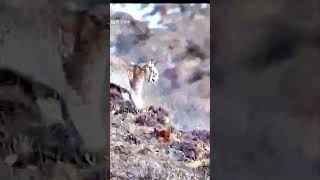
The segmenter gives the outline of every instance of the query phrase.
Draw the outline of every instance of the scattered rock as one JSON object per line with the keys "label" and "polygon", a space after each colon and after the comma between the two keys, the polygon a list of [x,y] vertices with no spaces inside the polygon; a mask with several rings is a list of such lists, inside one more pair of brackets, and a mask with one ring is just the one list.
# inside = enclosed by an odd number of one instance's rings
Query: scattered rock
{"label": "scattered rock", "polygon": [[[166,177],[176,179],[187,179],[193,176],[193,179],[201,179],[201,177],[208,176],[208,163],[206,163],[210,153],[209,142],[208,138],[209,132],[202,130],[197,130],[186,132],[176,129],[170,118],[170,113],[160,107],[150,106],[146,112],[142,112],[137,115],[127,112],[126,113],[110,114],[111,124],[123,124],[120,126],[112,126],[110,135],[111,141],[111,150],[110,154],[111,158],[111,170],[112,178],[125,179],[145,178],[149,179],[151,178],[162,179]],[[124,107],[119,106],[120,110]],[[169,124],[171,126],[165,126]],[[185,170],[187,167],[188,171]]]}
{"label": "scattered rock", "polygon": [[203,130],[198,129],[191,131],[191,134],[197,138],[204,142],[209,143],[210,137],[210,132],[207,130]]}

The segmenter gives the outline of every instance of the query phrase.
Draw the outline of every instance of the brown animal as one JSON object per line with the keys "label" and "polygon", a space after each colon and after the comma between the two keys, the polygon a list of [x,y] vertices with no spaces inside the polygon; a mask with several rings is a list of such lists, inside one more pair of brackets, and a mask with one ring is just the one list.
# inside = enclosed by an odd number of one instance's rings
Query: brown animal
{"label": "brown animal", "polygon": [[154,129],[155,137],[158,139],[163,138],[163,142],[169,142],[170,140],[170,132],[167,130],[159,130],[155,128]]}

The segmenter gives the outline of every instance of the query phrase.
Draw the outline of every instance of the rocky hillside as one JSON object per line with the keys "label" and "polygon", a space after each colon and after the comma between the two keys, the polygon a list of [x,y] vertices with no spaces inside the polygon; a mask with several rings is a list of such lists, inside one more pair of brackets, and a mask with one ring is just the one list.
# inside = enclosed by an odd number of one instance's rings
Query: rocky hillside
{"label": "rocky hillside", "polygon": [[110,178],[114,180],[117,179],[189,179],[210,179],[209,168],[210,163],[209,159],[210,153],[209,131],[197,129],[190,131],[183,131],[176,129],[170,118],[170,115],[164,108],[151,106],[144,112],[138,114],[134,113],[129,102],[125,102],[116,98],[112,98],[111,101],[110,117],[111,121],[110,130]]}
{"label": "rocky hillside", "polygon": [[[110,112],[110,178],[115,179],[210,179],[209,165],[210,145],[209,139],[210,107],[210,6],[201,6],[155,5],[151,7],[142,6],[141,11],[147,12],[139,18],[135,15],[139,12],[124,10],[114,10],[111,5],[111,20],[122,20],[123,24],[111,24],[110,28],[111,38],[111,53],[129,62],[142,63],[152,59],[159,60],[157,67],[161,76],[157,85],[144,85],[143,99],[146,105],[146,110],[138,114],[133,112],[131,103],[123,101],[116,89],[111,88],[110,92],[112,97],[110,103],[111,107]],[[152,20],[148,23],[144,21],[146,19]],[[148,8],[152,10],[147,13]]]}

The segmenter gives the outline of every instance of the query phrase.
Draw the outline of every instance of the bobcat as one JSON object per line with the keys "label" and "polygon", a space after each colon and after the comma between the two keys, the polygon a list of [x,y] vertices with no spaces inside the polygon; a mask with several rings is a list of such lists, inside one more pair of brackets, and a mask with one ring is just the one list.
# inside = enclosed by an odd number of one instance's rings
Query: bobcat
{"label": "bobcat", "polygon": [[[40,109],[44,106],[34,105],[37,99],[53,95],[60,104],[64,123],[69,134],[68,139],[73,142],[75,151],[79,152],[80,157],[88,151],[96,153],[104,150],[106,144],[104,111],[99,107],[103,107],[104,103],[101,97],[104,97],[104,77],[99,74],[105,74],[105,61],[101,60],[106,58],[108,53],[105,49],[107,45],[108,23],[108,6],[103,5],[100,0],[90,1],[90,4],[82,3],[74,0],[62,1],[58,0],[48,1],[33,0],[32,5],[18,0],[11,1],[1,1],[0,24],[0,68],[1,82],[11,78],[23,82],[13,86],[22,87],[28,89],[26,93],[20,90],[10,91],[11,86],[1,87],[1,98],[7,98],[12,95],[11,100],[16,102],[22,100],[25,106],[39,106]],[[35,137],[42,137],[39,132]],[[42,118],[43,122],[47,122],[46,118]],[[49,144],[45,140],[44,144]],[[61,150],[60,146],[56,146]]]}
{"label": "bobcat", "polygon": [[113,84],[127,91],[128,91],[130,100],[134,103],[135,108],[137,111],[141,110],[144,106],[142,98],[142,92],[143,84],[145,79],[150,83],[156,83],[159,79],[159,74],[156,65],[158,61],[156,63],[152,60],[147,63],[149,64],[136,64],[132,63],[130,64],[120,58],[115,56],[110,56],[110,84]]}

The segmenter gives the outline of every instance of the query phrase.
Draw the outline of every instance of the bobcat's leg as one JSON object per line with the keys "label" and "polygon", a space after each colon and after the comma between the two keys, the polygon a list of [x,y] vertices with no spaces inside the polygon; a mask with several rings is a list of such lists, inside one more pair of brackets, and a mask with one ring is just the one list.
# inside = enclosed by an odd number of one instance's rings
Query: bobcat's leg
{"label": "bobcat's leg", "polygon": [[52,98],[56,100],[60,105],[60,107],[62,118],[67,127],[69,128],[71,135],[70,137],[73,138],[69,140],[71,140],[73,145],[82,145],[82,141],[81,137],[72,121],[65,99],[55,90],[51,88],[39,83],[35,83],[33,86],[33,90],[35,91],[35,95],[39,98],[43,98],[47,99],[48,98]]}
{"label": "bobcat's leg", "polygon": [[[50,87],[47,86],[39,83],[35,83],[34,85],[33,83],[33,88],[35,95],[38,99],[42,98],[46,99],[51,98],[58,102],[60,108],[62,119],[65,125],[67,137],[66,137],[65,141],[67,141],[68,146],[62,147],[63,146],[57,147],[58,152],[52,152],[58,154],[55,154],[59,157],[60,156],[59,152],[63,152],[70,151],[68,155],[67,154],[68,158],[72,158],[76,159],[77,163],[82,163],[82,161],[78,161],[77,159],[85,159],[87,162],[84,163],[89,163],[85,157],[87,153],[87,150],[85,149],[83,140],[81,136],[77,130],[74,124],[70,114],[70,110],[66,103],[66,101],[64,97],[60,95],[60,93]],[[59,141],[62,139],[56,139]]]}
{"label": "bobcat's leg", "polygon": [[133,111],[134,113],[138,113],[137,110],[136,106],[134,102],[130,92],[126,91],[125,92],[122,88],[120,91],[121,93],[122,99],[123,97],[124,102],[129,102],[129,111]]}
{"label": "bobcat's leg", "polygon": [[71,134],[70,139],[73,146],[79,146],[79,147],[83,145],[83,141],[80,135],[72,121],[69,111],[69,110],[65,101],[62,97],[58,96],[57,100],[59,101],[61,109],[62,117],[64,121],[68,127],[69,129],[70,127]]}
{"label": "bobcat's leg", "polygon": [[59,103],[60,101],[62,115],[65,122],[69,128],[70,132],[70,138],[69,138],[71,145],[74,149],[74,153],[78,154],[80,157],[81,158],[77,158],[77,154],[76,157],[75,155],[77,163],[83,163],[83,160],[87,161],[84,163],[87,163],[91,165],[95,165],[96,161],[94,153],[89,151],[84,145],[83,139],[77,130],[73,122],[72,121],[70,113],[66,103],[63,97],[59,97]]}
{"label": "bobcat's leg", "polygon": [[131,93],[132,101],[133,101],[135,105],[136,111],[140,112],[140,111],[143,107],[144,106],[143,103],[142,98],[141,96],[136,94],[137,93],[132,92],[134,93]]}
{"label": "bobcat's leg", "polygon": [[123,90],[119,90],[121,91],[121,96],[122,96],[124,101],[132,101],[132,98],[130,93],[122,91]]}

